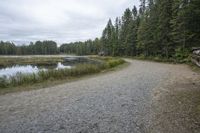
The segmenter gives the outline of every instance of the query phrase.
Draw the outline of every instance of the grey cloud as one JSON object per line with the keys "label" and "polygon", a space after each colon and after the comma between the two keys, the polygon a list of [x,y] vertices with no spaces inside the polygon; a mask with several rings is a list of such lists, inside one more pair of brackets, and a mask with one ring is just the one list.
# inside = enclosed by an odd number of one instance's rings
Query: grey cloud
{"label": "grey cloud", "polygon": [[100,37],[102,31],[108,19],[111,18],[113,19],[118,16],[121,16],[126,7],[133,7],[134,3],[137,7],[139,4],[139,0],[100,0],[102,1],[96,0],[61,0],[57,1],[53,0],[2,0],[0,3],[0,40],[9,41],[13,41],[19,43],[27,43],[31,41],[42,40],[54,40],[60,43],[76,41],[83,41],[89,39],[93,39],[96,37]]}

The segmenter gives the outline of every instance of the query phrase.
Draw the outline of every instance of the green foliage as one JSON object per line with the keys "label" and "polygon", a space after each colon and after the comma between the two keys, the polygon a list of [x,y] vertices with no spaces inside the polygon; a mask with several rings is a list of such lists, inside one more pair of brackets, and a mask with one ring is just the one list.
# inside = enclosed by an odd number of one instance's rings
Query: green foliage
{"label": "green foliage", "polygon": [[[118,38],[113,40],[112,38],[106,42],[102,38],[102,44],[106,44],[105,51],[111,51],[113,48],[116,54],[110,54],[108,55],[129,56],[135,56],[142,55],[146,58],[158,58],[156,60],[160,60],[160,58],[164,60],[169,60],[177,62],[184,62],[188,61],[189,52],[192,47],[200,46],[200,7],[200,1],[198,0],[150,0],[141,0],[140,10],[138,14],[136,7],[133,8],[131,13],[130,9],[126,9],[122,17],[117,21],[122,22],[115,24],[114,29],[118,31],[117,35],[119,36]],[[104,34],[106,27],[103,33],[103,36],[108,36]],[[113,43],[115,47],[110,47],[107,45],[113,46]],[[114,43],[115,41],[116,39],[118,43]],[[115,32],[112,33],[115,34]]]}
{"label": "green foliage", "polygon": [[0,77],[0,88],[4,88],[8,86],[8,80],[7,82],[6,77]]}
{"label": "green foliage", "polygon": [[199,26],[200,20],[200,1],[198,0],[190,0],[192,1],[184,0],[186,1],[178,0],[174,0],[173,11],[173,18],[171,21],[171,26],[173,29],[172,33],[172,37],[177,46],[179,47],[181,46],[188,49],[192,47],[200,46],[200,24]]}
{"label": "green foliage", "polygon": [[110,59],[112,60],[108,60],[107,64],[109,68],[112,68],[119,65],[124,63],[125,61],[121,59],[116,59],[118,60],[114,59]]}
{"label": "green foliage", "polygon": [[114,55],[114,46],[115,34],[115,30],[111,20],[110,18],[106,27],[103,31],[101,39],[103,45],[103,49],[102,50],[109,55]]}
{"label": "green foliage", "polygon": [[5,42],[1,41],[0,44],[0,55],[15,55],[17,51],[16,45],[15,47],[14,43],[9,42]]}
{"label": "green foliage", "polygon": [[27,45],[17,46],[13,43],[9,42],[5,42],[1,41],[0,44],[0,55],[48,55],[57,54],[58,52],[57,43],[53,41],[42,41],[44,42],[38,41],[34,44],[31,42],[30,45]]}
{"label": "green foliage", "polygon": [[35,73],[31,74],[24,74],[18,73],[17,75],[13,76],[12,75],[9,79],[9,80],[5,78],[7,77],[0,78],[0,88],[15,87],[15,86],[28,85],[32,84],[37,83],[43,82],[49,80],[60,80],[72,77],[78,77],[84,75],[95,73],[97,73],[103,70],[115,67],[119,65],[124,63],[125,61],[121,59],[115,58],[99,58],[97,59],[104,61],[100,64],[80,64],[75,67],[71,69],[61,69],[55,70],[39,71],[36,75]]}
{"label": "green foliage", "polygon": [[183,62],[188,62],[188,59],[190,51],[188,49],[179,47],[179,49],[178,47],[175,51],[175,59],[180,62],[182,63]]}
{"label": "green foliage", "polygon": [[65,44],[62,44],[60,47],[60,53],[72,54],[81,55],[93,55],[98,54],[98,53],[102,48],[100,42],[100,41],[97,37],[94,41],[90,40],[88,40],[84,42],[77,42]]}

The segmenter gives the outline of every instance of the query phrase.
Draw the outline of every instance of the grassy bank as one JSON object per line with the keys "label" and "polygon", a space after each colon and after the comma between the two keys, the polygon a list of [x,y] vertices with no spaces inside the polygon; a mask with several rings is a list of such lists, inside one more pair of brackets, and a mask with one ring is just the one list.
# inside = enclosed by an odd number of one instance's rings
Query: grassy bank
{"label": "grassy bank", "polygon": [[148,56],[149,57],[143,56],[137,56],[133,57],[127,57],[130,58],[140,60],[152,61],[157,62],[167,63],[178,64],[186,64],[194,71],[200,73],[200,67],[199,67],[193,63],[192,64],[190,55],[188,58],[183,59],[167,58],[158,57]]}
{"label": "grassy bank", "polygon": [[183,63],[190,63],[191,62],[190,57],[182,59],[168,58],[161,57],[155,56],[136,56],[134,57],[130,57],[134,59],[144,60],[148,60],[158,62],[175,63],[174,64],[180,63],[178,64]]}
{"label": "grassy bank", "polygon": [[68,79],[80,77],[84,75],[87,75],[101,72],[101,71],[113,68],[121,64],[125,63],[125,61],[119,58],[115,58],[107,57],[106,58],[96,57],[97,60],[101,60],[103,62],[100,64],[80,64],[75,67],[71,69],[62,69],[56,70],[40,71],[39,73],[35,74],[17,74],[17,75],[10,78],[10,80],[6,80],[6,78],[0,78],[0,94],[15,91],[15,87],[16,88],[22,87],[25,88],[28,86],[33,86],[36,84],[41,84],[49,82],[56,82],[59,80],[66,80]]}
{"label": "grassy bank", "polygon": [[63,59],[65,58],[61,57],[50,56],[48,57],[0,57],[0,67],[10,66],[16,64],[16,63],[20,65],[26,64],[30,64],[30,65],[34,64],[35,66],[35,64],[38,65],[46,65],[57,64],[57,62],[63,62]]}

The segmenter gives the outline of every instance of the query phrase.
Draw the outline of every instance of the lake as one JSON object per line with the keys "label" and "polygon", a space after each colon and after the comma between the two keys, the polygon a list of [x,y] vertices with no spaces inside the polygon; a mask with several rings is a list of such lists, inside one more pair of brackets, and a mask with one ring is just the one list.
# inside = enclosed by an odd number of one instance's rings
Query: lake
{"label": "lake", "polygon": [[0,77],[5,77],[9,78],[10,76],[14,76],[18,73],[26,74],[37,73],[40,71],[46,71],[52,69],[71,69],[72,67],[71,65],[64,63],[58,62],[57,64],[47,65],[28,65],[30,64],[23,65],[16,65],[18,64],[14,65],[5,67],[1,67],[0,70]]}
{"label": "lake", "polygon": [[102,63],[101,61],[92,59],[87,57],[81,56],[67,56],[58,58],[48,57],[30,57],[26,56],[28,57],[3,57],[1,58],[0,71],[0,78],[8,78],[12,76],[15,76],[20,73],[21,74],[30,74],[34,73],[36,74],[41,71],[55,70],[62,69],[70,69],[75,67],[79,64],[98,64]]}

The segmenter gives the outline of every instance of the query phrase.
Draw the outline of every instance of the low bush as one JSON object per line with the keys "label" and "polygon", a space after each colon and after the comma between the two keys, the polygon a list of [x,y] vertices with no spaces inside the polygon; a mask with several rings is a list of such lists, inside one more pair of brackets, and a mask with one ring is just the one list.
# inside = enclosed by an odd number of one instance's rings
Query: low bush
{"label": "low bush", "polygon": [[159,56],[146,56],[146,57],[142,55],[143,56],[139,56],[133,57],[131,58],[142,60],[149,60],[157,62],[161,62],[174,63],[186,63],[190,62],[190,56],[184,57],[185,58],[181,57],[181,58],[176,57],[172,57],[168,58]]}
{"label": "low bush", "polygon": [[125,61],[121,59],[111,59],[107,61],[107,63],[109,67],[110,68],[111,68],[124,63]]}
{"label": "low bush", "polygon": [[8,81],[7,83],[6,77],[0,77],[0,88],[4,88],[8,86]]}

